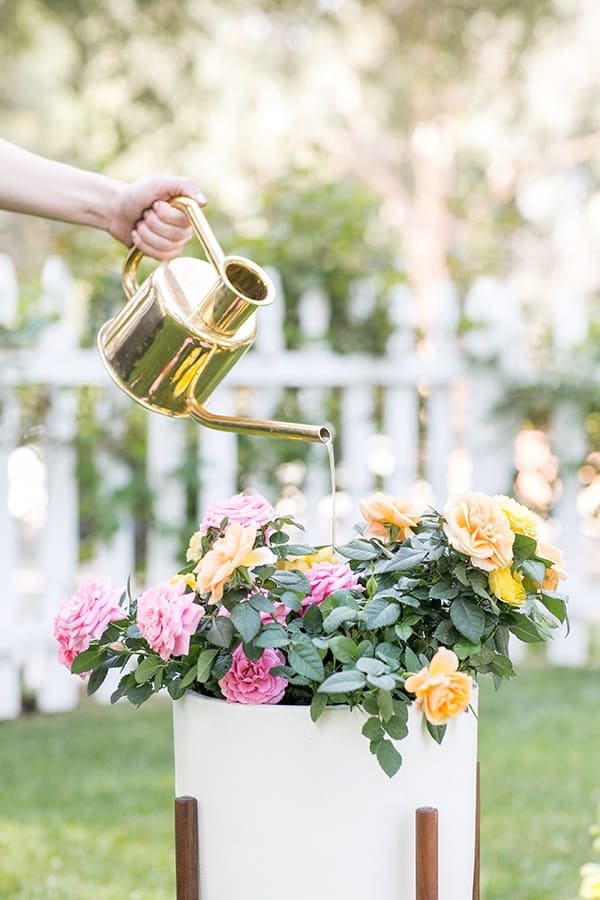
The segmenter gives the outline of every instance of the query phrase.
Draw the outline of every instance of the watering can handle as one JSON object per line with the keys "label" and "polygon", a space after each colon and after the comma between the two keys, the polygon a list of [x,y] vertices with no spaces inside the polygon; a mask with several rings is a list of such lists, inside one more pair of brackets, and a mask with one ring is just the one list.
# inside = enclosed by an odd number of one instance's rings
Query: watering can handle
{"label": "watering can handle", "polygon": [[[185,212],[189,219],[193,230],[204,250],[208,259],[220,274],[225,256],[210,227],[198,203],[188,196],[179,196],[171,199],[169,203]],[[128,298],[132,297],[139,287],[137,275],[137,268],[144,255],[143,251],[135,247],[130,250],[123,264],[122,279],[124,291]]]}

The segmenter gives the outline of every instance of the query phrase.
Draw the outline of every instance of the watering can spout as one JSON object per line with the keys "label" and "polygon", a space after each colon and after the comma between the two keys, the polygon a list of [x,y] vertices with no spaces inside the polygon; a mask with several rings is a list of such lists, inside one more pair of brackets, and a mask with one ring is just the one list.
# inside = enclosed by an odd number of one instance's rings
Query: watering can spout
{"label": "watering can spout", "polygon": [[329,427],[225,416],[209,412],[203,405],[226,374],[251,346],[256,332],[255,312],[275,299],[275,287],[264,269],[244,257],[224,254],[197,203],[189,197],[178,197],[169,202],[186,213],[208,259],[182,258],[160,264],[142,285],[138,284],[137,269],[143,253],[134,247],[128,255],[123,266],[123,287],[129,301],[119,313],[102,327],[98,337],[98,344],[102,359],[112,378],[129,396],[149,409],[171,416],[187,416],[210,428],[247,434],[262,435],[327,443],[332,439]]}

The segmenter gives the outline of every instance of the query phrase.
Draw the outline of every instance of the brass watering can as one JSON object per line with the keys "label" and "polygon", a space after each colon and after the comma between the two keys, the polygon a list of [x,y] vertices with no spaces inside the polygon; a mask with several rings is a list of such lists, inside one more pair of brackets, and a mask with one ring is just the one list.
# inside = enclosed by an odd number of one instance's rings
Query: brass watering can
{"label": "brass watering can", "polygon": [[99,333],[98,344],[103,361],[111,377],[128,395],[148,409],[176,417],[189,416],[203,425],[220,430],[328,443],[332,439],[328,427],[217,415],[208,411],[203,405],[229,370],[251,346],[256,333],[255,311],[275,300],[275,287],[265,271],[245,257],[224,254],[197,203],[189,197],[181,196],[169,202],[185,212],[205,252],[208,261],[184,257],[161,263],[142,284],[138,286],[137,267],[144,254],[134,247],[129,253],[123,266],[123,287],[129,301],[116,316],[104,324]]}

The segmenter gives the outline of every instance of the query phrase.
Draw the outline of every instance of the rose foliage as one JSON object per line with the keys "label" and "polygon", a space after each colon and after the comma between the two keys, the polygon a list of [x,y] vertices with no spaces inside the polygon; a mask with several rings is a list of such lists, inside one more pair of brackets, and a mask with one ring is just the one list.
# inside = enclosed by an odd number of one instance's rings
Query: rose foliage
{"label": "rose foliage", "polygon": [[61,658],[77,675],[89,673],[88,693],[96,691],[112,667],[124,671],[112,701],[125,697],[137,706],[164,688],[175,701],[191,690],[229,702],[306,705],[315,723],[330,703],[359,707],[366,713],[362,731],[384,771],[391,777],[402,764],[397,744],[407,733],[408,708],[415,702],[433,739],[441,742],[448,721],[469,709],[473,677],[490,674],[497,684],[515,674],[509,652],[510,635],[527,642],[543,642],[566,617],[566,597],[556,590],[565,574],[560,550],[539,541],[537,519],[527,508],[506,497],[468,493],[448,504],[443,512],[416,510],[407,500],[378,493],[360,505],[365,521],[354,539],[333,549],[293,543],[288,534],[294,519],[279,516],[263,497],[238,495],[221,505],[213,503],[188,546],[187,563],[171,581],[132,597],[129,587],[120,598],[120,614],[107,605],[108,588],[95,581],[80,586],[74,597],[64,600],[55,625],[60,647],[74,650]]}

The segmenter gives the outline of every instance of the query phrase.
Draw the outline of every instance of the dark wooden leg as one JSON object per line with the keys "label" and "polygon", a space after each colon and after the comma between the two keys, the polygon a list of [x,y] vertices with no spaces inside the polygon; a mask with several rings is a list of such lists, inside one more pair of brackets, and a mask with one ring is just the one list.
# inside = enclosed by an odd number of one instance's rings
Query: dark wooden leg
{"label": "dark wooden leg", "polygon": [[186,796],[175,798],[175,853],[176,875],[176,900],[199,900],[198,818],[197,802],[195,798]]}
{"label": "dark wooden leg", "polygon": [[439,900],[438,869],[438,812],[437,808],[423,807],[416,810],[416,900]]}
{"label": "dark wooden leg", "polygon": [[474,862],[473,889],[472,900],[480,900],[480,765],[478,761],[476,773],[476,798],[475,821],[475,849]]}

